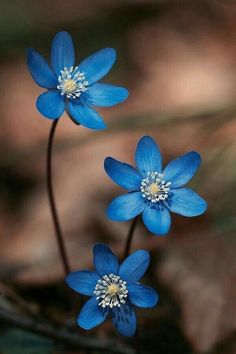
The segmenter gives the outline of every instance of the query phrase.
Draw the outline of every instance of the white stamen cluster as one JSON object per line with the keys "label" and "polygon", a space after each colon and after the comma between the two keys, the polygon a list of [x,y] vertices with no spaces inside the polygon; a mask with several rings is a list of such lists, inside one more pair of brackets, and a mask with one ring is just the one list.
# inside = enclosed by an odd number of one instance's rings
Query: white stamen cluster
{"label": "white stamen cluster", "polygon": [[99,279],[96,285],[94,293],[96,295],[96,299],[99,300],[99,306],[102,306],[103,308],[108,307],[112,308],[117,306],[118,307],[119,307],[126,302],[126,300],[128,292],[126,285],[126,281],[121,280],[119,276],[112,274],[108,274],[110,275],[106,275],[101,279]]}
{"label": "white stamen cluster", "polygon": [[85,80],[85,75],[84,73],[79,71],[78,67],[73,68],[73,66],[69,68],[69,69],[65,67],[64,69],[60,71],[61,75],[59,75],[58,79],[59,85],[58,83],[57,87],[61,92],[62,96],[66,95],[68,99],[72,99],[80,97],[81,93],[87,90],[88,83],[89,82]]}
{"label": "white stamen cluster", "polygon": [[160,201],[164,201],[168,197],[169,187],[171,185],[171,181],[166,183],[164,179],[163,178],[163,174],[156,172],[147,172],[147,177],[142,180],[140,189],[141,189],[142,194],[143,198],[144,198],[153,203],[156,203]]}

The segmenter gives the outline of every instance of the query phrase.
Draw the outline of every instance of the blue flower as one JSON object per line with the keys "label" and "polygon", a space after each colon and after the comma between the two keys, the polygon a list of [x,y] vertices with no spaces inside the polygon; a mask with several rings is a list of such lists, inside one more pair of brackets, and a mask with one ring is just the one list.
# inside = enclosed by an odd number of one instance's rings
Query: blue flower
{"label": "blue flower", "polygon": [[91,106],[108,107],[120,103],[128,97],[128,91],[122,87],[97,82],[105,76],[111,69],[116,59],[116,51],[112,48],[108,48],[102,49],[85,59],[77,66],[75,66],[75,56],[73,42],[71,37],[67,32],[63,31],[56,34],[53,40],[51,48],[51,65],[49,66],[45,59],[36,51],[30,47],[27,52],[27,61],[30,72],[35,82],[40,86],[48,90],[39,96],[36,103],[37,108],[41,114],[50,119],[58,119],[66,110],[71,119],[77,124],[80,124],[88,128],[99,130],[107,127],[98,113]]}
{"label": "blue flower", "polygon": [[181,188],[193,177],[201,162],[201,156],[196,152],[192,151],[168,163],[164,170],[162,168],[162,157],[158,146],[152,138],[148,136],[143,136],[138,143],[136,151],[135,158],[137,169],[135,169],[131,166],[109,157],[105,159],[105,171],[113,181],[122,187],[128,190],[128,194],[121,195],[113,200],[109,206],[107,212],[109,218],[116,221],[127,221],[137,216],[142,213],[142,218],[145,225],[150,232],[159,235],[163,235],[167,234],[170,228],[171,222],[170,211],[188,217],[199,216],[207,210],[207,203],[197,194],[192,189],[186,188]]}
{"label": "blue flower", "polygon": [[118,259],[112,252],[109,247],[104,244],[96,244],[93,249],[93,260],[95,271],[78,271],[70,273],[65,279],[70,288],[81,294],[86,295],[91,297],[82,308],[77,320],[77,324],[84,329],[89,330],[100,324],[106,319],[108,315],[111,315],[112,320],[119,333],[125,336],[131,336],[135,333],[136,327],[136,316],[133,306],[144,308],[150,308],[155,306],[158,301],[158,295],[155,290],[147,286],[141,285],[139,281],[146,271],[149,265],[150,260],[150,256],[148,252],[144,250],[137,250],[129,256],[119,265]]}

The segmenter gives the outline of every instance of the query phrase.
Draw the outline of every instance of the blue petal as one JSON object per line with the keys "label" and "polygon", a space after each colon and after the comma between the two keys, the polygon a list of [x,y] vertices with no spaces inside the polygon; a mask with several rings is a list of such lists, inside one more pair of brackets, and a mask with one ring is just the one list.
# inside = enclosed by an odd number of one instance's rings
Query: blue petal
{"label": "blue petal", "polygon": [[170,197],[170,201],[167,205],[170,211],[184,216],[189,217],[197,216],[202,214],[206,211],[207,207],[207,202],[203,199],[196,193],[192,190],[188,188],[180,188],[182,189],[172,190],[171,191]]}
{"label": "blue petal", "polygon": [[136,164],[141,173],[142,173],[145,177],[148,172],[161,172],[162,170],[162,159],[160,151],[158,146],[154,140],[151,137],[147,136],[143,136],[138,143],[136,150],[135,156]]}
{"label": "blue petal", "polygon": [[131,193],[122,195],[116,198],[112,201],[108,207],[107,212],[108,217],[113,220],[116,221],[127,221],[135,217],[140,214],[141,214],[145,207],[144,197],[143,199],[141,192],[133,192]]}
{"label": "blue petal", "polygon": [[98,51],[82,61],[78,66],[79,70],[85,74],[86,80],[91,85],[102,78],[103,77],[109,72],[113,65],[116,59],[116,51],[112,48],[105,48],[103,49]]}
{"label": "blue petal", "polygon": [[88,300],[82,308],[77,320],[78,325],[82,328],[88,330],[93,328],[100,324],[106,319],[108,312],[106,309],[101,308],[101,306],[99,306],[95,296]]}
{"label": "blue petal", "polygon": [[159,235],[163,235],[167,234],[170,228],[171,223],[171,219],[169,211],[164,207],[159,207],[159,208],[147,206],[144,211],[142,215],[143,221],[148,230],[153,233]]}
{"label": "blue petal", "polygon": [[84,295],[92,296],[94,292],[95,288],[97,282],[100,278],[96,272],[86,271],[77,271],[71,273],[67,276],[65,280],[69,287],[78,292]]}
{"label": "blue petal", "polygon": [[117,258],[106,244],[96,244],[93,249],[93,259],[94,267],[98,274],[102,277],[105,275],[113,274],[117,275],[119,271],[119,263]]}
{"label": "blue petal", "polygon": [[74,65],[75,58],[73,42],[71,37],[68,32],[63,31],[58,33],[57,33],[52,42],[51,51],[51,63],[52,67],[57,75],[58,76],[60,75],[60,71],[64,69],[65,67],[69,68]]}
{"label": "blue petal", "polygon": [[187,183],[188,183],[191,178],[192,178],[199,166],[201,162],[201,158],[199,154],[198,153],[193,151],[181,156],[167,164],[163,172],[164,176],[164,179],[169,182],[171,182],[171,188],[177,188],[181,187]]}
{"label": "blue petal", "polygon": [[129,95],[128,90],[122,87],[111,85],[110,84],[96,83],[90,87],[85,91],[81,97],[82,97],[83,101],[90,105],[93,105],[103,107],[109,107],[117,104],[122,102],[127,99],[128,95]]}
{"label": "blue petal", "polygon": [[88,128],[98,130],[102,130],[106,128],[106,126],[101,117],[96,111],[87,105],[82,103],[79,104],[75,102],[71,101],[68,103],[69,113],[71,115],[72,119],[76,121],[79,124]]}
{"label": "blue petal", "polygon": [[130,302],[134,305],[140,307],[145,308],[149,308],[154,307],[157,303],[159,299],[159,295],[158,294],[153,288],[139,284],[140,283],[133,283],[128,285],[128,294]]}
{"label": "blue petal", "polygon": [[130,283],[131,282],[135,282],[139,281],[146,271],[149,265],[150,261],[150,253],[144,250],[137,250],[127,257],[123,262],[120,267],[119,276],[120,274],[121,279],[125,280]]}
{"label": "blue petal", "polygon": [[65,109],[65,102],[63,98],[60,93],[56,90],[51,90],[53,91],[48,91],[41,94],[38,98],[36,104],[36,106],[40,113],[46,117],[50,119],[56,119],[60,117],[63,113]]}
{"label": "blue petal", "polygon": [[113,158],[109,157],[108,156],[105,160],[104,165],[105,170],[109,177],[116,183],[122,187],[130,191],[140,190],[140,187],[142,179],[139,173],[131,166],[125,163],[123,163]]}
{"label": "blue petal", "polygon": [[112,320],[119,333],[124,336],[129,337],[133,336],[136,330],[136,316],[133,307],[128,300],[126,303],[120,307],[116,307],[112,309]]}
{"label": "blue petal", "polygon": [[51,70],[48,64],[44,58],[37,52],[34,49],[30,48],[27,51],[27,61],[30,72],[35,82],[40,86],[44,88],[56,88],[57,84],[57,79],[54,74]]}

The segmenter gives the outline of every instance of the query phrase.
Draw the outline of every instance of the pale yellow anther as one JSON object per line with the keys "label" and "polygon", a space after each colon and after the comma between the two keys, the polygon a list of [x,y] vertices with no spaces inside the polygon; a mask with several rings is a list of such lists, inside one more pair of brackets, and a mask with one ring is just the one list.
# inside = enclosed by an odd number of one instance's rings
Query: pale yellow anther
{"label": "pale yellow anther", "polygon": [[152,183],[148,188],[148,189],[150,192],[150,193],[154,194],[159,192],[160,190],[156,183]]}
{"label": "pale yellow anther", "polygon": [[66,93],[70,93],[74,91],[72,90],[75,90],[76,86],[76,82],[74,80],[70,79],[69,79],[65,81],[64,84],[64,90]]}
{"label": "pale yellow anther", "polygon": [[119,289],[117,285],[115,284],[113,284],[109,286],[107,290],[107,293],[111,295],[112,296],[116,295]]}

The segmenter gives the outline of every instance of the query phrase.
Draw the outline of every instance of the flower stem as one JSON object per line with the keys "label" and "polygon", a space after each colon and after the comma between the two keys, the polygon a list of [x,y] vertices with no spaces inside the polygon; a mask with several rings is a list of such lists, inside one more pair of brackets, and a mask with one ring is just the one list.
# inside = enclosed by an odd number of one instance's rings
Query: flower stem
{"label": "flower stem", "polygon": [[[138,216],[133,219],[128,233],[127,236],[125,248],[123,256],[123,259],[126,259],[128,256],[130,252],[131,246],[136,225],[137,225],[138,217]],[[137,327],[136,332],[134,338],[134,342],[135,352],[136,354],[140,354],[139,341],[140,343],[139,338],[138,329]]]}
{"label": "flower stem", "polygon": [[132,221],[129,231],[127,235],[127,238],[125,247],[124,251],[123,258],[124,259],[129,255],[132,241],[135,228],[137,223],[138,217],[135,217]]}
{"label": "flower stem", "polygon": [[53,190],[52,177],[52,150],[53,140],[56,128],[59,121],[59,119],[55,119],[52,124],[51,127],[48,140],[47,152],[46,165],[46,172],[47,190],[50,208],[54,226],[56,238],[60,254],[60,256],[65,274],[66,276],[70,272],[70,268],[65,248],[63,236],[61,229],[54,196]]}

